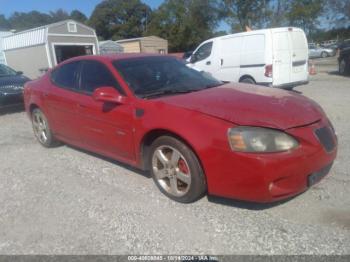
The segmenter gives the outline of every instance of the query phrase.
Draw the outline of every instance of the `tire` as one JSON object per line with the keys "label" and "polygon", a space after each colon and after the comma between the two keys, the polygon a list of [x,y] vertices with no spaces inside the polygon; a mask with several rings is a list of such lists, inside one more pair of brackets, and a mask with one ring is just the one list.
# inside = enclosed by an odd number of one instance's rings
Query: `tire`
{"label": "tire", "polygon": [[342,58],[339,63],[339,74],[343,75],[347,75],[348,74],[350,70],[349,67],[350,67],[348,63],[347,63],[345,58]]}
{"label": "tire", "polygon": [[322,58],[324,58],[328,57],[328,53],[326,52],[322,52],[321,55]]}
{"label": "tire", "polygon": [[189,147],[179,140],[170,136],[161,136],[154,141],[151,146],[148,158],[148,162],[154,182],[162,193],[171,199],[183,203],[191,203],[203,196],[206,191],[206,185],[205,176],[197,157]]}
{"label": "tire", "polygon": [[254,80],[253,79],[249,77],[247,77],[243,78],[241,81],[240,79],[240,83],[255,84],[256,84]]}
{"label": "tire", "polygon": [[55,147],[61,144],[58,140],[57,141],[52,133],[47,119],[43,112],[38,108],[35,108],[32,112],[31,116],[33,129],[35,137],[41,145],[48,148],[53,147]]}

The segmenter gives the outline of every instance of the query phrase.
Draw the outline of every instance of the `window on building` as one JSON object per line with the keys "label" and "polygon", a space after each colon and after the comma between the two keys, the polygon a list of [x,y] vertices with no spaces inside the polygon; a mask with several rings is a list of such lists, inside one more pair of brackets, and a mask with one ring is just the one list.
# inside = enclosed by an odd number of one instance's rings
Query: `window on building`
{"label": "window on building", "polygon": [[75,33],[77,32],[77,25],[78,24],[74,23],[71,22],[67,24],[68,28],[68,32]]}

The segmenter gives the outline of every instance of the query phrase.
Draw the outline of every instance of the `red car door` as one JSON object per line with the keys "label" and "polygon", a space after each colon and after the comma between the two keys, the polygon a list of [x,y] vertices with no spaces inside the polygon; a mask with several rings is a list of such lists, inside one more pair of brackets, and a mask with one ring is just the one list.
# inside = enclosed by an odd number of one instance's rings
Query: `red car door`
{"label": "red car door", "polygon": [[81,62],[78,61],[65,64],[54,70],[51,74],[51,81],[50,86],[44,94],[45,98],[45,104],[52,129],[57,136],[76,144],[79,140],[79,134],[77,131],[78,124],[77,119],[77,107],[80,94],[78,92],[78,75],[80,68]]}
{"label": "red car door", "polygon": [[135,161],[135,155],[133,141],[133,106],[130,104],[121,104],[105,103],[93,100],[92,94],[95,89],[101,87],[115,87],[122,95],[124,92],[113,75],[109,70],[107,66],[100,62],[92,60],[84,60],[82,66],[80,80],[80,87],[82,92],[80,96],[78,109],[79,129],[82,141],[85,147],[98,152],[127,161]]}

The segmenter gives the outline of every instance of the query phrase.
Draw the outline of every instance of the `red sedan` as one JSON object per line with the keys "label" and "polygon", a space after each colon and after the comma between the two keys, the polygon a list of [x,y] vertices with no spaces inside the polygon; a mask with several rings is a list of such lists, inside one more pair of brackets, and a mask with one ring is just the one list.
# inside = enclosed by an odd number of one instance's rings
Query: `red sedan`
{"label": "red sedan", "polygon": [[57,146],[61,141],[120,161],[139,168],[150,171],[157,186],[168,197],[181,202],[191,202],[201,197],[204,193],[232,198],[260,202],[270,202],[290,197],[300,193],[321,180],[329,172],[337,152],[337,139],[332,125],[319,105],[304,96],[283,90],[240,84],[225,84],[192,69],[172,57],[152,55],[121,55],[117,56],[86,56],[67,60],[39,79],[26,84],[24,93],[26,110],[31,119],[36,138],[45,147]]}

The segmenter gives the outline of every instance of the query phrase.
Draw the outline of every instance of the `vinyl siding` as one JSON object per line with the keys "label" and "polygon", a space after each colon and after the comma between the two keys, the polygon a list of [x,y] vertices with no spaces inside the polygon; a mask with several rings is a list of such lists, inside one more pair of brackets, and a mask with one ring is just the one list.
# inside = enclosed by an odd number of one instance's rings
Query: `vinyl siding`
{"label": "vinyl siding", "polygon": [[124,49],[124,53],[140,53],[141,51],[140,45],[140,41],[138,40],[133,41],[120,43],[117,44],[120,44]]}
{"label": "vinyl siding", "polygon": [[32,79],[39,77],[42,73],[38,69],[48,68],[49,66],[47,57],[46,52],[45,45],[39,45],[35,46],[5,51],[7,63],[8,65],[17,71],[23,71],[24,74]]}

